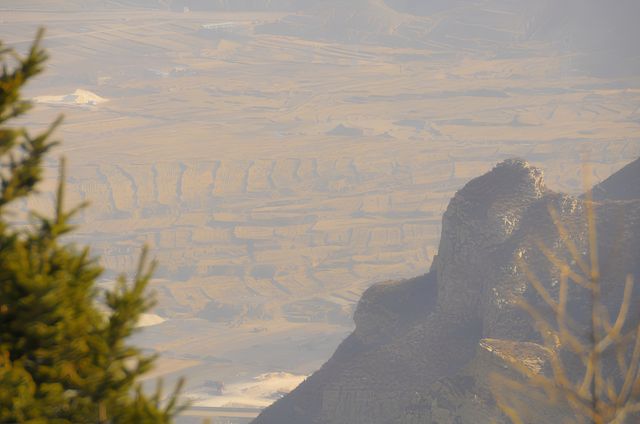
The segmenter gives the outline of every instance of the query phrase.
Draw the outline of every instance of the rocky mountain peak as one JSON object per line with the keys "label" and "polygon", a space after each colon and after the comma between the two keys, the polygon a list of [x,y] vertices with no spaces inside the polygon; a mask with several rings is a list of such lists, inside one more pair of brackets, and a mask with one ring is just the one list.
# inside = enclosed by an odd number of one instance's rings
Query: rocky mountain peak
{"label": "rocky mountain peak", "polygon": [[[382,424],[445,423],[449,424],[506,423],[506,419],[497,410],[489,388],[490,375],[495,372],[505,373],[505,364],[521,364],[533,372],[546,372],[548,349],[538,344],[539,337],[527,315],[508,301],[515,296],[524,295],[533,305],[543,302],[530,287],[515,258],[524,256],[528,266],[551,294],[557,292],[557,273],[532,241],[538,241],[552,248],[556,257],[569,258],[548,208],[557,210],[559,220],[567,224],[580,252],[588,253],[585,213],[582,200],[547,190],[540,170],[519,159],[510,159],[499,164],[488,173],[471,181],[454,196],[443,218],[443,229],[438,257],[428,274],[413,279],[376,285],[364,293],[355,315],[356,329],[342,344],[328,362],[294,391],[264,411],[254,424]],[[606,196],[595,205],[598,222],[598,251],[606,253],[601,259],[603,303],[612,310],[618,304],[627,273],[640,278],[637,253],[640,248],[640,203],[629,190],[639,184],[638,164],[634,163],[600,185],[604,193],[619,193],[611,200]],[[570,309],[577,322],[588,322],[588,294],[576,288],[571,291]],[[548,411],[549,419],[540,422],[558,422],[553,411]],[[640,301],[640,293],[632,301]]]}
{"label": "rocky mountain peak", "polygon": [[464,212],[464,220],[483,221],[490,219],[497,213],[506,212],[514,212],[534,199],[538,199],[547,191],[544,181],[543,172],[522,159],[507,159],[497,165],[488,173],[472,180],[456,193],[449,206],[447,213],[451,216]]}
{"label": "rocky mountain peak", "polygon": [[544,182],[542,171],[521,159],[508,159],[495,166],[492,171],[471,181],[458,191],[450,203],[443,217],[443,224],[438,256],[434,264],[438,277],[438,304],[450,314],[460,317],[475,314],[484,282],[481,276],[487,273],[478,271],[492,265],[493,261],[488,258],[493,248],[506,240],[518,227],[524,211],[529,205],[542,197],[547,191]]}

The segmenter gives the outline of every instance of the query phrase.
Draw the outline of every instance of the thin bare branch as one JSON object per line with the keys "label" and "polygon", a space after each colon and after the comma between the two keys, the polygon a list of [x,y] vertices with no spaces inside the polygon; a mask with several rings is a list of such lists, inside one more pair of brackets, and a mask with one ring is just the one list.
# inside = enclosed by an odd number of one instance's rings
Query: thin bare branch
{"label": "thin bare branch", "polygon": [[633,290],[634,282],[632,276],[628,274],[625,284],[623,298],[618,315],[614,324],[610,331],[607,334],[595,347],[598,352],[602,352],[611,345],[611,343],[618,338],[626,321],[631,302],[631,297]]}

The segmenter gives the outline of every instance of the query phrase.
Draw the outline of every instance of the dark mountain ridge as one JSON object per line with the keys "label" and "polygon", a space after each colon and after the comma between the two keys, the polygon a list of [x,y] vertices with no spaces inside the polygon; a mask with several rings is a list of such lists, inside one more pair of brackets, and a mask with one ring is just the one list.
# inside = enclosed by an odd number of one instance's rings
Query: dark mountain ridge
{"label": "dark mountain ridge", "polygon": [[[541,301],[529,285],[515,258],[522,257],[551,293],[557,292],[557,273],[537,246],[539,239],[560,257],[569,257],[549,211],[555,209],[581,252],[588,253],[584,199],[552,192],[546,188],[541,171],[520,160],[508,160],[498,165],[490,172],[471,181],[453,197],[444,215],[439,252],[428,274],[409,280],[375,285],[365,292],[355,312],[356,328],[326,364],[290,394],[265,410],[254,424],[350,424],[477,423],[504,422],[488,390],[488,373],[503,368],[505,355],[533,364],[540,360],[539,337],[530,320],[513,302],[522,293],[531,303],[540,305]],[[616,310],[621,298],[624,279],[628,273],[640,278],[640,198],[627,188],[640,186],[639,159],[594,188],[598,221],[598,246],[605,304]],[[587,322],[590,312],[587,292],[572,288],[569,307],[578,322]]]}

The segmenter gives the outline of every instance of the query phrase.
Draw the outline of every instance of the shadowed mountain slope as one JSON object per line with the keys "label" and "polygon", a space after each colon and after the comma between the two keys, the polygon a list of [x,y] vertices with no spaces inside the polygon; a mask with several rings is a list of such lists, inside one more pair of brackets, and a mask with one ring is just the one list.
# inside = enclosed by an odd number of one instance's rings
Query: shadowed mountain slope
{"label": "shadowed mountain slope", "polygon": [[640,181],[640,159],[631,163],[593,188],[593,198],[596,200],[635,200],[640,199],[640,184],[637,183]]}
{"label": "shadowed mountain slope", "polygon": [[[489,373],[503,368],[505,361],[517,361],[540,370],[544,363],[544,349],[535,344],[539,339],[530,322],[514,304],[516,297],[522,294],[533,304],[542,302],[532,291],[522,270],[516,266],[515,257],[522,257],[552,294],[557,290],[557,274],[537,247],[540,239],[560,257],[568,256],[549,212],[551,208],[557,211],[562,222],[570,229],[580,251],[588,253],[584,202],[580,199],[552,192],[545,187],[542,172],[521,160],[508,160],[498,165],[489,173],[471,181],[453,197],[444,216],[439,253],[428,274],[414,279],[377,285],[365,291],[355,314],[356,328],[325,365],[290,394],[264,411],[254,424],[351,424],[474,423],[502,422],[503,418],[496,410],[487,387]],[[596,204],[604,302],[612,307],[620,302],[624,279],[627,273],[640,277],[640,198],[625,188],[640,185],[635,165],[630,165],[596,188],[626,201],[604,200]],[[572,288],[569,307],[578,322],[587,322],[590,313],[587,292]]]}

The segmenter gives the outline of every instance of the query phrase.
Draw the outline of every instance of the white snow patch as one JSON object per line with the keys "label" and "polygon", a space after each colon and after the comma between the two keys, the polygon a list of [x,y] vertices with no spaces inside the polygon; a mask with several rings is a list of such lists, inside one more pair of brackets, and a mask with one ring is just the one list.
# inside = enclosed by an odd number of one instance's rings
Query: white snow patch
{"label": "white snow patch", "polygon": [[39,96],[34,98],[35,103],[40,103],[53,105],[74,106],[94,106],[108,101],[108,100],[90,91],[82,89],[76,89],[73,93],[64,95],[52,96],[54,95],[46,96]]}
{"label": "white snow patch", "polygon": [[151,326],[158,325],[166,321],[166,319],[161,317],[161,316],[154,314],[142,314],[137,324],[137,327],[147,327]]}
{"label": "white snow patch", "polygon": [[308,377],[284,372],[273,372],[259,375],[249,382],[226,385],[223,394],[219,396],[212,396],[205,392],[196,392],[188,393],[187,396],[193,400],[195,406],[214,407],[234,407],[263,408],[269,406],[278,399],[294,389]]}

